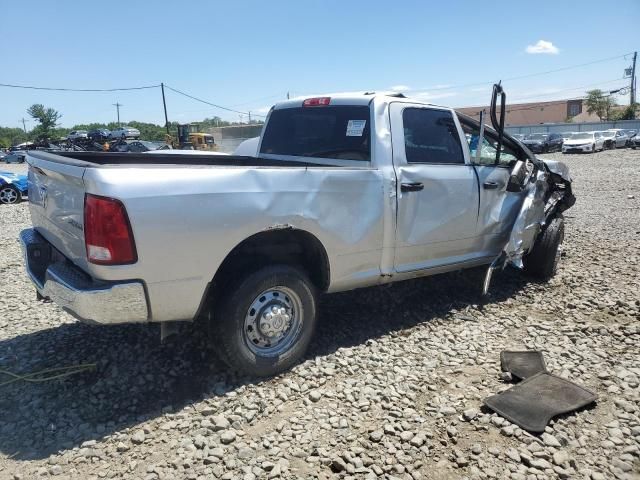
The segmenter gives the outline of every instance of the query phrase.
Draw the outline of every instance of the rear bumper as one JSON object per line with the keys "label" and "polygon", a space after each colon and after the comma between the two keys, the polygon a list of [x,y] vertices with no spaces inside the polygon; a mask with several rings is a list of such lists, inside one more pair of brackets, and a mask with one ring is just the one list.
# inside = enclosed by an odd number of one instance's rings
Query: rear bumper
{"label": "rear bumper", "polygon": [[41,295],[51,300],[80,320],[89,323],[108,324],[146,322],[149,317],[149,313],[144,285],[139,281],[113,282],[100,281],[92,278],[65,258],[43,237],[33,229],[26,229],[19,234],[27,273]]}

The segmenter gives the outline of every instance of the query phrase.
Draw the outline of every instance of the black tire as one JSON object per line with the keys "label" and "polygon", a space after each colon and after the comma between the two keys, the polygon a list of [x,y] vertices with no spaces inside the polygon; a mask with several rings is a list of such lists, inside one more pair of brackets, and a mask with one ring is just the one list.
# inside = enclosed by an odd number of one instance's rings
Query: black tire
{"label": "black tire", "polygon": [[[309,344],[315,328],[317,313],[317,295],[316,288],[302,269],[288,265],[276,265],[265,267],[247,275],[239,282],[227,289],[217,297],[210,321],[211,340],[222,359],[230,368],[240,373],[255,376],[271,376],[286,370],[298,362],[304,354]],[[291,335],[287,349],[276,354],[263,354],[254,350],[258,347],[249,345],[252,329],[245,325],[253,306],[263,293],[282,286],[293,292],[298,298],[300,323],[297,328],[290,326]],[[261,315],[257,311],[254,315],[259,323]],[[269,304],[266,303],[261,311],[265,311]]]}
{"label": "black tire", "polygon": [[547,280],[553,277],[556,273],[560,258],[560,247],[563,242],[564,236],[564,220],[562,216],[557,216],[552,219],[538,236],[532,250],[523,258],[524,270],[527,274],[543,280]]}
{"label": "black tire", "polygon": [[15,204],[21,202],[22,198],[22,194],[17,188],[12,185],[4,185],[0,187],[0,204]]}

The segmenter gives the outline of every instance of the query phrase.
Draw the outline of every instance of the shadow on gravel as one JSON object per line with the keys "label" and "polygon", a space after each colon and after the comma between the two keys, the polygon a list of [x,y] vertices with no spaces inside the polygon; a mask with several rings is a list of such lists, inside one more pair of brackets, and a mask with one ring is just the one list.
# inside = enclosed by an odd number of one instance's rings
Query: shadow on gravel
{"label": "shadow on gravel", "polygon": [[[20,373],[84,363],[98,363],[97,371],[82,373],[65,379],[35,384],[17,382],[0,388],[0,452],[19,460],[45,458],[55,452],[70,449],[141,423],[167,412],[178,410],[195,401],[223,394],[244,384],[259,382],[255,379],[234,377],[227,372],[207,346],[200,330],[185,334],[164,345],[160,345],[158,325],[91,326],[79,323],[73,323],[0,341],[0,368]],[[480,294],[482,271],[472,270],[327,296],[322,300],[317,334],[311,344],[307,358],[331,354],[337,349],[355,345],[460,311],[468,306],[500,302],[512,296],[529,282],[520,273],[509,269],[494,277],[489,297],[483,299]]]}

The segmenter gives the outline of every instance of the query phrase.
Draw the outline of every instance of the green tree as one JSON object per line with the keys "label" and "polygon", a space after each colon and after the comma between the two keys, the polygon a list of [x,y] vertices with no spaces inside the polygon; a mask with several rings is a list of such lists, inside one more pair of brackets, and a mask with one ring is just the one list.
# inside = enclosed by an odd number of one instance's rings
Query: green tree
{"label": "green tree", "polygon": [[613,107],[617,104],[614,98],[610,95],[606,95],[599,89],[595,89],[586,92],[587,96],[585,103],[587,107],[587,112],[590,114],[595,114],[601,121],[605,119],[609,120],[611,109]]}
{"label": "green tree", "polygon": [[634,103],[634,104],[626,107],[616,112],[612,116],[612,120],[634,120],[636,117],[636,112],[640,111],[640,103]]}
{"label": "green tree", "polygon": [[42,140],[50,138],[53,134],[53,132],[59,120],[62,116],[61,114],[52,108],[46,108],[41,104],[35,104],[27,109],[27,113],[39,123],[32,131],[31,134],[35,140]]}
{"label": "green tree", "polygon": [[0,127],[0,148],[5,148],[22,143],[28,140],[27,134],[20,128],[16,128]]}

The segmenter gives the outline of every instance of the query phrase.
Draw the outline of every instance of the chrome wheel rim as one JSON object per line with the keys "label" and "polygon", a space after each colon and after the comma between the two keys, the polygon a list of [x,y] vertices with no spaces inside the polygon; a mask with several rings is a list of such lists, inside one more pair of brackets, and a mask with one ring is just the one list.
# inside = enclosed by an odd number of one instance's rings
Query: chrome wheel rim
{"label": "chrome wheel rim", "polygon": [[303,318],[302,303],[300,298],[293,290],[283,286],[275,286],[256,296],[247,310],[244,323],[243,334],[244,340],[249,349],[254,353],[261,356],[278,356],[290,349],[297,339],[301,330]]}
{"label": "chrome wheel rim", "polygon": [[15,190],[11,188],[6,187],[0,190],[0,202],[6,204],[11,204],[17,202],[18,198],[18,194]]}

